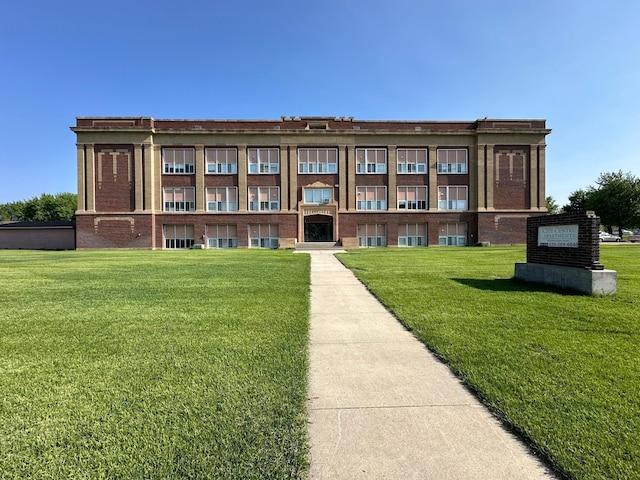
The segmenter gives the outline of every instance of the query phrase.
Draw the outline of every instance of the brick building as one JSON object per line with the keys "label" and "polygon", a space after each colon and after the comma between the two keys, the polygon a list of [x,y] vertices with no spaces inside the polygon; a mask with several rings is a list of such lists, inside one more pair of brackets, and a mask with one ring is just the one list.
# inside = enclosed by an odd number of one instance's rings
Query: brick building
{"label": "brick building", "polygon": [[278,120],[158,120],[146,117],[79,117],[72,129],[77,136],[78,193],[77,248],[187,248],[197,244],[209,248],[245,247],[290,248],[301,242],[341,242],[344,247],[387,246],[466,245],[485,241],[494,244],[526,243],[526,218],[545,213],[545,136],[550,133],[543,120],[411,121],[361,121],[350,118],[314,117],[283,117]]}

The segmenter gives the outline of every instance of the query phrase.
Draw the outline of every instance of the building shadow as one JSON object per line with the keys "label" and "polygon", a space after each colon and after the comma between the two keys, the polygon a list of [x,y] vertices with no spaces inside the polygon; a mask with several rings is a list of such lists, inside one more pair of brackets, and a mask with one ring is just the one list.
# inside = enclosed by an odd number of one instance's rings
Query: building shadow
{"label": "building shadow", "polygon": [[476,289],[485,291],[506,292],[543,292],[554,293],[564,295],[579,295],[579,293],[570,290],[534,283],[524,282],[514,278],[498,279],[479,279],[457,278],[450,279],[462,285]]}

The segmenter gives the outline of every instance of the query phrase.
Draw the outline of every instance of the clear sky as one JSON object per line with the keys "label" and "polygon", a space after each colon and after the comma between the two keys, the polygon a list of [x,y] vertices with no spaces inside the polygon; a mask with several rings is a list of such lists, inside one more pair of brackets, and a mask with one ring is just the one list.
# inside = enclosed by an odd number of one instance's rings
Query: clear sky
{"label": "clear sky", "polygon": [[553,131],[547,138],[547,191],[562,207],[571,191],[593,185],[600,173],[622,170],[640,177],[640,0],[324,0],[181,0],[7,0],[0,11],[0,203],[29,199],[42,193],[77,192],[75,135],[69,130],[77,116],[149,116],[162,119],[277,119],[283,116],[352,116],[358,119],[473,120],[480,118],[542,118]]}

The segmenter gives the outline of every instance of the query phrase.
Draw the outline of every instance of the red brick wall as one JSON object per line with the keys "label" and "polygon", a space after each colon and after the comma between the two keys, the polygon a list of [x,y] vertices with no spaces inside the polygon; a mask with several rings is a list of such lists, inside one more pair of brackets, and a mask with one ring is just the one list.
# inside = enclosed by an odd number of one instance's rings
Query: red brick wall
{"label": "red brick wall", "polygon": [[133,147],[125,145],[118,145],[117,147],[101,146],[96,146],[95,153],[96,174],[95,179],[95,205],[97,211],[108,212],[131,212],[135,209],[135,205]]}
{"label": "red brick wall", "polygon": [[76,215],[76,248],[81,249],[108,248],[135,248],[148,249],[153,248],[153,227],[154,217],[150,215],[111,215],[107,216],[97,215]]}
{"label": "red brick wall", "polygon": [[530,186],[528,164],[529,153],[530,147],[496,147],[495,156],[494,189],[494,209],[526,209],[530,208]]}

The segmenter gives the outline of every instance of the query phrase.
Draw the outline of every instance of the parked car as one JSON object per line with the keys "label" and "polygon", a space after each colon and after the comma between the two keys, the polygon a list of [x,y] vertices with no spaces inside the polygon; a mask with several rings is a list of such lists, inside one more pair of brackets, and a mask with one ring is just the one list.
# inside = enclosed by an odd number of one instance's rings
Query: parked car
{"label": "parked car", "polygon": [[612,235],[607,232],[601,231],[599,234],[599,238],[600,242],[620,242],[620,237],[613,235]]}
{"label": "parked car", "polygon": [[629,241],[633,243],[638,242],[640,242],[640,231],[635,231],[637,232],[633,232],[633,234],[628,237],[628,241]]}

